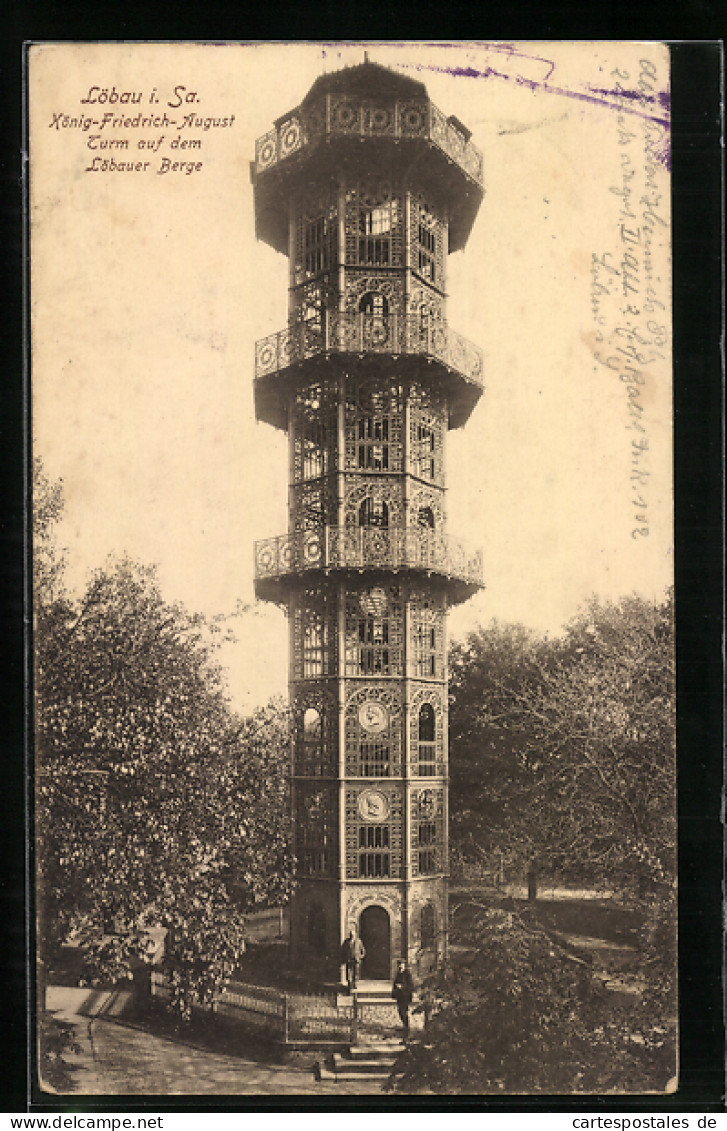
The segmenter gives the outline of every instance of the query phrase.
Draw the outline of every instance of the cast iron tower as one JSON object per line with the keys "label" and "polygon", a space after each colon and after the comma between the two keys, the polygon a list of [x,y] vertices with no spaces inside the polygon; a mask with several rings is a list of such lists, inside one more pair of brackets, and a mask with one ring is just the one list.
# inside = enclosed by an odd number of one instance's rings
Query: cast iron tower
{"label": "cast iron tower", "polygon": [[482,198],[482,160],[465,127],[433,106],[422,83],[368,62],[317,79],[302,103],[257,142],[253,174],[257,236],[289,258],[288,327],[255,345],[256,418],[286,431],[289,439],[289,516],[287,533],[255,544],[255,594],[285,606],[290,624],[290,702],[293,721],[292,790],[298,882],[291,910],[292,961],[326,981],[338,981],[340,942],[355,924],[367,950],[362,978],[390,978],[397,958],[406,958],[419,973],[440,959],[446,943],[447,822],[446,610],[482,587],[482,560],[447,534],[445,508],[445,440],[448,429],[464,426],[482,391],[482,354],[446,324],[446,255],[464,246]]}

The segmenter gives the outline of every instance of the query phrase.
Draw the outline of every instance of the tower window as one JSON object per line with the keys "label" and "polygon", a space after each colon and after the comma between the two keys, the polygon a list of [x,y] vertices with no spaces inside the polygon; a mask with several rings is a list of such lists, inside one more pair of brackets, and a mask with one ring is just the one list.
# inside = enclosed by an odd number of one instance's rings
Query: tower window
{"label": "tower window", "polygon": [[359,212],[358,262],[362,265],[373,266],[389,266],[392,262],[392,234],[398,223],[398,206],[395,200],[373,206],[362,206]]}
{"label": "tower window", "polygon": [[299,735],[297,764],[296,768],[299,773],[319,776],[325,772],[323,715],[315,708],[307,708],[303,715],[301,729]]}
{"label": "tower window", "polygon": [[422,950],[434,950],[436,942],[436,927],[434,906],[430,903],[426,903],[422,908],[421,912],[420,943]]}
{"label": "tower window", "polygon": [[437,630],[434,611],[424,606],[414,623],[413,630],[414,658],[415,672],[417,677],[426,679],[438,677],[439,663],[438,651]]}
{"label": "tower window", "polygon": [[418,770],[419,776],[434,776],[436,772],[435,714],[431,704],[426,703],[420,708],[418,724]]}
{"label": "tower window", "polygon": [[336,223],[325,217],[321,217],[315,221],[306,223],[304,235],[304,267],[306,278],[328,271],[332,265],[332,252],[336,242]]}
{"label": "tower window", "polygon": [[358,514],[360,527],[369,527],[388,528],[389,522],[389,509],[387,503],[383,500],[367,496],[360,505]]}
{"label": "tower window", "polygon": [[364,349],[380,348],[386,348],[390,339],[389,312],[389,305],[385,296],[378,292],[367,292],[360,301],[359,306],[362,337],[361,344]]}
{"label": "tower window", "polygon": [[436,268],[437,246],[436,220],[425,204],[420,209],[417,230],[417,262],[414,267],[422,278],[433,284],[438,282]]}
{"label": "tower window", "polygon": [[389,776],[390,760],[390,750],[388,741],[374,741],[367,739],[362,739],[359,744],[359,760],[358,771],[362,777],[384,777]]}
{"label": "tower window", "polygon": [[303,670],[304,678],[308,678],[321,675],[323,671],[323,664],[326,630],[325,622],[320,614],[311,617],[311,610],[308,611],[309,618],[304,626],[303,633]]}
{"label": "tower window", "polygon": [[390,846],[390,833],[389,826],[384,824],[366,824],[359,827],[359,848],[383,848],[388,849]]}
{"label": "tower window", "polygon": [[335,856],[335,814],[331,804],[331,798],[319,788],[312,792],[302,791],[298,798],[297,842],[296,847],[299,873],[311,875],[324,875],[329,873]]}
{"label": "tower window", "polygon": [[367,415],[359,419],[357,429],[358,468],[362,470],[384,471],[389,470],[389,416]]}
{"label": "tower window", "polygon": [[389,624],[388,618],[382,618],[372,615],[368,615],[359,618],[358,627],[359,651],[359,674],[374,675],[390,675]]}

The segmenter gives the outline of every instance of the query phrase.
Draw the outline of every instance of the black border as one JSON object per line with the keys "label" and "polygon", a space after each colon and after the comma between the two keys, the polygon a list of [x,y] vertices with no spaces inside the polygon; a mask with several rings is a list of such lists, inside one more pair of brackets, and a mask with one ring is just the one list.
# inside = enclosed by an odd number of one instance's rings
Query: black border
{"label": "black border", "polygon": [[374,31],[370,8],[365,17],[350,12],[344,29],[340,8],[327,0],[313,11],[302,5],[279,14],[278,27],[261,29],[252,20],[207,6],[204,35],[197,20],[171,7],[142,15],[130,4],[117,13],[109,3],[101,16],[96,4],[33,4],[11,11],[9,33],[2,38],[0,77],[3,114],[0,215],[4,225],[8,288],[2,310],[2,495],[1,500],[4,741],[2,846],[3,1008],[0,1016],[5,1068],[0,1111],[26,1111],[25,867],[23,741],[24,398],[22,380],[25,341],[22,318],[22,78],[23,40],[162,40],[402,38],[493,39],[667,39],[686,33],[713,41],[672,43],[673,136],[676,554],[679,708],[680,929],[681,933],[682,1059],[679,1090],[673,1096],[635,1097],[366,1097],[316,1098],[156,1097],[45,1097],[27,1107],[31,1112],[279,1111],[415,1111],[419,1110],[528,1112],[718,1112],[724,1110],[724,1045],[721,932],[722,888],[722,672],[721,649],[723,553],[722,530],[723,412],[719,339],[723,316],[720,109],[723,61],[714,38],[719,29],[709,2],[693,0],[681,5],[678,21],[662,8],[659,21],[650,20],[646,4],[582,6],[525,4],[501,18],[495,31],[478,4],[450,3],[445,21],[430,0],[422,0],[404,33],[391,5]]}

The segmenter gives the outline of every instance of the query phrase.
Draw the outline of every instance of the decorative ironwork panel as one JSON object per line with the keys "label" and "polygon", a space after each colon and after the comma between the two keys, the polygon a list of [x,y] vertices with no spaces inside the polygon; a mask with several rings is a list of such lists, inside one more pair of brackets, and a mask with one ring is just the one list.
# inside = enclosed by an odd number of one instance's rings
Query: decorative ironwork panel
{"label": "decorative ironwork panel", "polygon": [[434,358],[463,375],[469,382],[483,387],[483,362],[482,351],[436,318],[423,323],[420,314],[376,316],[364,313],[342,314],[323,305],[325,299],[321,293],[319,304],[313,317],[290,325],[286,329],[257,342],[255,356],[255,378],[278,372],[298,361],[327,352],[355,353],[372,352],[419,355]]}
{"label": "decorative ironwork panel", "polygon": [[[402,315],[404,308],[404,285],[402,277],[382,272],[369,272],[363,273],[347,271],[346,275],[345,288],[345,307],[348,314],[355,315],[366,313],[361,310],[362,301],[369,295],[381,295],[385,300],[388,308],[378,316],[384,324],[393,314]],[[376,316],[371,314],[370,323],[372,327],[376,324]]]}
{"label": "decorative ironwork panel", "polygon": [[402,138],[420,138],[431,141],[478,183],[482,184],[483,175],[482,154],[440,110],[428,101],[410,100],[361,100],[355,95],[328,94],[324,98],[292,111],[278,127],[256,140],[256,172],[260,174],[307,146],[313,147],[324,137],[334,135],[384,136]]}
{"label": "decorative ironwork panel", "polygon": [[302,121],[297,111],[293,111],[278,127],[279,159],[283,159],[298,151],[306,142]]}
{"label": "decorative ironwork panel", "polygon": [[324,380],[310,383],[297,389],[293,403],[293,477],[296,482],[314,479],[336,470],[338,445],[337,427],[338,383],[334,380]]}
{"label": "decorative ironwork panel", "polygon": [[428,102],[414,101],[399,101],[397,105],[397,118],[401,137],[428,137]]}
{"label": "decorative ironwork panel", "polygon": [[320,100],[306,106],[305,112],[302,114],[306,134],[310,143],[314,144],[326,135],[327,127],[327,111],[325,98]]}
{"label": "decorative ironwork panel", "polygon": [[[292,530],[298,533],[302,531],[319,531],[322,526],[335,525],[337,518],[337,501],[335,476],[323,476],[318,478],[295,484],[291,490],[291,506],[290,523]],[[296,547],[310,566],[316,561],[315,544],[310,540],[307,552],[303,543]],[[319,541],[318,559],[322,553],[322,542]]]}
{"label": "decorative ironwork panel", "polygon": [[[277,537],[260,540],[255,545],[255,580],[281,577],[306,570],[321,570],[331,568],[422,569],[482,585],[482,554],[447,535],[420,526],[366,527],[352,526],[342,528],[334,526],[314,526]],[[317,481],[300,487],[315,487]]]}
{"label": "decorative ironwork panel", "polygon": [[448,423],[448,414],[445,398],[421,386],[411,389],[410,400],[409,471],[416,477],[444,486],[444,465],[445,441]]}
{"label": "decorative ironwork panel", "polygon": [[409,265],[416,274],[426,282],[444,292],[446,277],[447,237],[447,225],[445,220],[425,197],[421,194],[410,196],[409,257]]}
{"label": "decorative ironwork panel", "polygon": [[345,470],[402,472],[403,468],[403,431],[405,394],[402,386],[383,377],[357,381],[349,376],[346,387],[345,424]]}
{"label": "decorative ironwork panel", "polygon": [[348,695],[345,710],[345,763],[347,776],[374,777],[396,777],[401,775],[403,736],[403,720],[400,688],[373,684]]}
{"label": "decorative ironwork panel", "polygon": [[358,184],[351,184],[346,194],[345,225],[345,263],[350,266],[389,267],[404,266],[404,202],[402,194],[394,188],[389,178],[372,176]]}
{"label": "decorative ironwork panel", "polygon": [[448,124],[445,115],[434,105],[430,104],[429,109],[430,123],[430,138],[442,149],[446,152],[448,151]]}
{"label": "decorative ironwork panel", "polygon": [[292,679],[312,679],[337,674],[337,641],[336,602],[334,592],[325,584],[318,586],[313,585],[304,587],[291,596],[291,615],[293,638]]}
{"label": "decorative ironwork panel", "polygon": [[435,536],[443,536],[445,519],[443,490],[434,486],[430,487],[421,486],[410,495],[408,510],[408,521],[410,526],[425,530],[433,531]]}
{"label": "decorative ironwork panel", "polygon": [[333,691],[326,686],[310,683],[297,686],[292,698],[294,749],[293,771],[295,775],[313,777],[335,777],[338,771],[338,712],[337,699]]}
{"label": "decorative ironwork panel", "polygon": [[335,877],[337,873],[338,859],[338,787],[320,782],[297,782],[295,791],[297,872],[301,875]]}
{"label": "decorative ironwork panel", "polygon": [[424,880],[424,884],[415,884],[410,888],[409,917],[409,933],[410,959],[420,977],[424,977],[436,963],[443,950],[447,923],[446,900],[443,885],[438,881],[433,882]]}
{"label": "decorative ironwork panel", "polygon": [[347,676],[403,676],[403,608],[399,586],[373,586],[359,590],[349,590],[346,595],[345,612],[345,672]]}
{"label": "decorative ironwork panel", "polygon": [[410,859],[413,876],[420,876],[438,874],[445,870],[444,850],[444,791],[442,787],[428,787],[412,790],[410,802]]}
{"label": "decorative ironwork panel", "polygon": [[355,97],[332,95],[329,97],[330,117],[330,132],[348,134],[361,132],[362,105]]}
{"label": "decorative ironwork panel", "polygon": [[332,312],[336,312],[338,301],[337,280],[335,274],[323,274],[297,287],[291,288],[289,295],[289,328],[292,332],[290,350],[290,360],[301,360],[327,349],[328,323]]}
{"label": "decorative ironwork panel", "polygon": [[295,211],[295,254],[291,264],[291,285],[298,285],[307,280],[334,270],[338,264],[338,214],[336,190],[334,184],[311,190],[308,195],[297,203]]}
{"label": "decorative ironwork panel", "polygon": [[347,879],[398,879],[402,873],[403,839],[403,795],[400,787],[378,783],[376,785],[347,788],[345,792],[345,816],[346,838],[345,855],[346,875]]}
{"label": "decorative ironwork panel", "polygon": [[409,596],[410,626],[409,654],[410,658],[410,676],[419,679],[445,680],[445,642],[446,608],[443,596],[416,589]]}
{"label": "decorative ironwork panel", "polygon": [[372,556],[370,562],[372,566],[377,564],[376,554],[377,541],[372,532],[377,528],[381,530],[382,537],[378,541],[382,557],[381,564],[388,564],[387,547],[390,543],[386,536],[386,527],[397,527],[401,525],[403,516],[403,487],[401,481],[371,476],[357,476],[347,482],[344,504],[345,525],[349,530],[361,527],[368,528],[372,531],[371,535],[367,543],[369,552]]}
{"label": "decorative ironwork panel", "polygon": [[396,131],[396,111],[395,104],[364,102],[362,108],[362,131],[369,136],[394,136]]}
{"label": "decorative ironwork panel", "polygon": [[440,689],[432,685],[415,690],[411,697],[409,709],[410,741],[410,772],[414,775],[421,777],[443,776],[446,768],[445,743],[447,726],[447,707],[446,698]]}
{"label": "decorative ironwork panel", "polygon": [[256,163],[258,171],[262,171],[270,167],[276,163],[278,159],[278,136],[277,132],[274,128],[256,141]]}

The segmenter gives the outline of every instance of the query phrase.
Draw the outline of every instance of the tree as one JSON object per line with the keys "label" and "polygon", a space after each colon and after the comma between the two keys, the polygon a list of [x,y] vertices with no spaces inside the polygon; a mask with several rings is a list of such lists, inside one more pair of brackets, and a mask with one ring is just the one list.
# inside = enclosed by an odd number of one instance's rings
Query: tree
{"label": "tree", "polygon": [[668,886],[673,882],[675,830],[674,705],[674,663],[672,629],[672,595],[657,606],[634,596],[612,605],[591,601],[559,640],[539,642],[519,628],[494,625],[471,636],[452,654],[451,737],[452,810],[462,801],[463,817],[453,827],[453,838],[491,854],[496,850],[521,870],[534,856],[563,874],[599,882],[631,883],[635,876],[642,889]]}
{"label": "tree", "polygon": [[[252,906],[285,899],[290,877],[286,803],[287,717],[277,703],[247,721],[231,712],[214,652],[225,631],[222,620],[205,618],[163,599],[154,569],[121,558],[96,571],[82,597],[71,601],[56,581],[36,588],[36,821],[41,950],[47,950],[76,930],[85,942],[89,980],[127,977],[147,947],[149,927],[160,925],[168,929],[168,958],[174,1002],[187,1015],[193,999],[208,1000],[234,969],[245,943],[245,914]],[[57,560],[45,546],[51,523],[39,531],[40,560]],[[39,517],[51,509],[42,501],[48,485],[40,483]]]}
{"label": "tree", "polygon": [[388,1088],[404,1093],[467,1094],[596,1093],[664,1091],[675,1070],[674,1029],[648,1011],[629,1012],[591,979],[589,965],[568,951],[554,936],[542,928],[532,912],[516,913],[480,906],[469,930],[469,948],[454,962],[428,979],[421,992],[429,1020],[423,1033],[415,1033],[396,1064]]}
{"label": "tree", "polygon": [[465,854],[494,862],[497,855],[522,871],[535,858],[567,877],[617,885],[641,910],[640,970],[644,990],[627,1011],[598,989],[586,965],[555,933],[544,929],[536,905],[520,911],[481,906],[448,964],[424,985],[423,994],[431,1020],[423,1037],[415,1039],[398,1064],[392,1085],[400,1090],[452,1093],[664,1090],[675,1071],[675,823],[673,602],[671,593],[658,605],[633,597],[608,605],[592,600],[559,640],[540,641],[519,626],[490,625],[453,650],[451,693],[451,809],[461,815],[453,823],[452,838]]}

